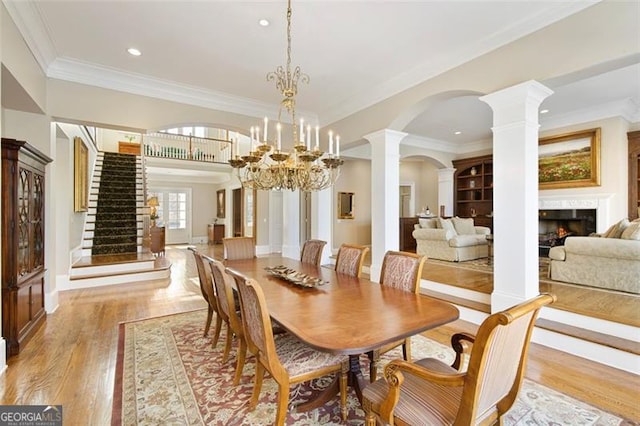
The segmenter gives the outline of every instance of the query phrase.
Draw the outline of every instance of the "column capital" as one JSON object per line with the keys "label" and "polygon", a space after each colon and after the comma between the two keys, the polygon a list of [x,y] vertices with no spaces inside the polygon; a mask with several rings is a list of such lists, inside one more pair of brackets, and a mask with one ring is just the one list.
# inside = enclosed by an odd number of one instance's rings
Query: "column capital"
{"label": "column capital", "polygon": [[367,140],[371,143],[375,143],[379,141],[390,142],[395,142],[399,144],[401,140],[405,138],[409,134],[407,133],[398,131],[390,129],[382,129],[363,136],[363,138]]}
{"label": "column capital", "polygon": [[543,100],[554,93],[551,89],[534,80],[530,80],[498,91],[478,98],[489,105],[493,111],[493,127],[500,126],[515,122],[521,122],[524,117],[526,121],[534,120],[537,126],[538,108]]}

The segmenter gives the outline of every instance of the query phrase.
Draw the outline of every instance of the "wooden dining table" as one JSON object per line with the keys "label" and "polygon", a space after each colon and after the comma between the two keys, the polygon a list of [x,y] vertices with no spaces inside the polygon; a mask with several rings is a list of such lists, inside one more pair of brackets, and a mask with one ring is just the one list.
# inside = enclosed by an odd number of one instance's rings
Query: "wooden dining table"
{"label": "wooden dining table", "polygon": [[[361,401],[361,391],[365,384],[360,367],[359,356],[381,347],[388,343],[396,342],[455,320],[459,317],[459,310],[452,304],[423,295],[384,286],[364,278],[358,278],[336,272],[332,269],[303,263],[298,260],[275,256],[241,260],[225,261],[226,267],[256,280],[262,287],[271,318],[289,332],[315,349],[332,353],[350,355],[350,383]],[[275,276],[266,269],[281,265],[309,276],[321,279],[325,283],[312,287],[304,287]],[[309,405],[307,409],[321,405],[321,398],[315,404]]]}

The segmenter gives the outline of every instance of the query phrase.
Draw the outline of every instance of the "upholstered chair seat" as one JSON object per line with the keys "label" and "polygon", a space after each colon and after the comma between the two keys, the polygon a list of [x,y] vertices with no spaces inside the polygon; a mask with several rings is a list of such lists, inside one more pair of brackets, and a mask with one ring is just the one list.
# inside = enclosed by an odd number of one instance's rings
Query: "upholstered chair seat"
{"label": "upholstered chair seat", "polygon": [[278,394],[275,424],[279,426],[284,425],[289,403],[290,385],[333,374],[338,375],[342,419],[347,419],[347,376],[349,369],[349,358],[345,355],[336,355],[318,351],[300,341],[291,335],[285,334],[274,337],[264,294],[258,282],[232,270],[226,269],[235,280],[240,295],[243,323],[249,351],[255,355],[257,360],[254,388],[249,405],[251,410],[256,407],[261,390],[265,372],[269,372],[278,385]]}

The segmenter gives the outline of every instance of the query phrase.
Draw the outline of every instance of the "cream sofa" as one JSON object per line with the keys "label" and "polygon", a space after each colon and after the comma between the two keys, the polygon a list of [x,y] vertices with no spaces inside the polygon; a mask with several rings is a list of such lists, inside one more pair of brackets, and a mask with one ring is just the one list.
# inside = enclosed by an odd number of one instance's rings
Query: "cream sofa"
{"label": "cream sofa", "polygon": [[417,243],[417,254],[425,255],[429,258],[450,261],[464,261],[487,257],[488,253],[488,248],[486,236],[490,234],[489,227],[474,226],[472,218],[460,218],[444,219],[440,217],[428,219],[420,218],[412,234]]}
{"label": "cream sofa", "polygon": [[550,263],[550,278],[553,280],[631,293],[640,295],[640,220],[626,232],[618,232],[619,236],[606,236],[609,231],[602,236],[577,237],[571,236],[566,238],[564,246],[552,247],[549,253]]}

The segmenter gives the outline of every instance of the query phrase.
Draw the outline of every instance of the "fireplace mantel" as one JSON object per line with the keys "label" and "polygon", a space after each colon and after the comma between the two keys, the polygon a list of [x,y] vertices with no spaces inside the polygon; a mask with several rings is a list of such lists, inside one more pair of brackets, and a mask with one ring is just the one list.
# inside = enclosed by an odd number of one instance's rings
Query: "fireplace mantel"
{"label": "fireplace mantel", "polygon": [[596,228],[601,231],[607,228],[610,221],[610,201],[614,194],[586,194],[584,195],[575,195],[569,196],[563,195],[539,196],[539,210],[549,210],[553,209],[557,210],[580,209],[596,209]]}

